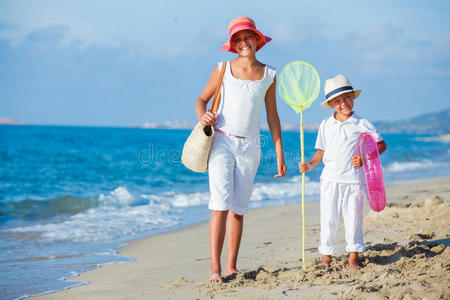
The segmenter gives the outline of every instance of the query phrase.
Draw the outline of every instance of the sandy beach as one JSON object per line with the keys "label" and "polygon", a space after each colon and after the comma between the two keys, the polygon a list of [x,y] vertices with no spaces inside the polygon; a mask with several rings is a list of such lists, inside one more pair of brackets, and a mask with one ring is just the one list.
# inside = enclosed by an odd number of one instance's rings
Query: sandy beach
{"label": "sandy beach", "polygon": [[280,298],[305,299],[450,299],[450,177],[439,178],[390,184],[387,188],[388,205],[381,213],[372,212],[365,201],[364,236],[368,249],[359,257],[363,268],[358,271],[347,267],[342,219],[339,234],[339,252],[328,269],[322,266],[317,248],[319,239],[319,201],[306,203],[306,272],[301,269],[301,208],[299,204],[255,209],[251,210],[245,219],[244,232],[238,264],[241,274],[233,278],[226,278],[224,283],[208,286],[205,281],[209,277],[208,224],[199,224],[183,230],[137,240],[119,250],[119,254],[134,257],[135,262],[108,265],[82,274],[72,280],[90,282],[75,288],[41,296],[32,299],[219,299],[227,298],[238,299],[276,299]]}

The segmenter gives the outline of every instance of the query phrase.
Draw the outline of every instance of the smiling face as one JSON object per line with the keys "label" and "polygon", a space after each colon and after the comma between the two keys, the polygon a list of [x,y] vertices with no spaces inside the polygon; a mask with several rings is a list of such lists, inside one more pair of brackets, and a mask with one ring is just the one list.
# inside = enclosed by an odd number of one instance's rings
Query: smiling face
{"label": "smiling face", "polygon": [[258,43],[259,36],[256,34],[251,30],[243,30],[238,32],[233,35],[231,41],[231,45],[237,52],[240,56],[247,56],[252,55],[257,52],[256,51],[256,50]]}
{"label": "smiling face", "polygon": [[336,119],[341,120],[345,120],[349,118],[352,114],[352,110],[354,106],[354,95],[353,90],[352,92],[348,92],[340,95],[333,99],[329,101],[328,100],[328,104],[336,110]]}

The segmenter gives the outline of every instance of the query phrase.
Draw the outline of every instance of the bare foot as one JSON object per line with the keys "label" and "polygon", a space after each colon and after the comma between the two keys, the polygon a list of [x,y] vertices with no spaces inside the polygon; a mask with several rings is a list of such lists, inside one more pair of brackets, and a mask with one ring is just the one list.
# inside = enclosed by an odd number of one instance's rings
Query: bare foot
{"label": "bare foot", "polygon": [[331,255],[323,255],[322,261],[322,265],[323,265],[328,268],[328,266],[329,268],[332,260]]}
{"label": "bare foot", "polygon": [[212,273],[209,278],[208,280],[208,284],[222,283],[223,281],[223,280],[220,274],[218,273]]}
{"label": "bare foot", "polygon": [[361,266],[359,265],[358,258],[358,253],[356,252],[351,252],[349,255],[349,262],[348,260],[349,266],[350,268],[357,269],[357,270],[361,269]]}
{"label": "bare foot", "polygon": [[231,268],[231,269],[228,270],[228,268],[224,273],[224,277],[228,277],[229,276],[237,274],[236,275],[240,272],[235,268]]}

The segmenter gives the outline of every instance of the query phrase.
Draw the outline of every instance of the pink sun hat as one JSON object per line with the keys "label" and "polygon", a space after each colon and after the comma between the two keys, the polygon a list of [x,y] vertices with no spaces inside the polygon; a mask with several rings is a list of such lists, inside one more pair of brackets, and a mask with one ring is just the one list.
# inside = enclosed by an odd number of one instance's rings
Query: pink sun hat
{"label": "pink sun hat", "polygon": [[231,21],[229,27],[229,38],[227,42],[219,50],[231,51],[229,52],[238,53],[231,45],[231,39],[233,35],[239,31],[244,30],[251,30],[257,34],[260,38],[258,40],[258,44],[256,50],[257,51],[263,47],[267,43],[271,41],[270,37],[264,35],[259,31],[256,28],[255,22],[249,17],[240,17]]}

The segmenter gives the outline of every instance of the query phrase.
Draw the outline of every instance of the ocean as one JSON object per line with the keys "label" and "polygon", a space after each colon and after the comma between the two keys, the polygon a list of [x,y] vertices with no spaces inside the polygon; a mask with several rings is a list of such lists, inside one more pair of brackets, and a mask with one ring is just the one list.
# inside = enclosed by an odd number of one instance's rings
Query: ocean
{"label": "ocean", "polygon": [[[97,127],[29,126],[0,126],[0,299],[17,299],[68,288],[85,283],[65,280],[81,272],[107,264],[132,261],[132,258],[117,255],[117,249],[134,239],[175,230],[208,220],[209,212],[207,206],[209,198],[207,173],[201,174],[189,171],[180,162],[182,146],[189,134],[189,130],[176,130]],[[430,140],[427,135],[385,134],[384,138],[389,148],[381,157],[385,183],[450,175],[450,143]],[[255,181],[254,191],[249,206],[253,208],[301,202],[301,179],[297,165],[300,159],[299,132],[283,132],[283,140],[288,171],[285,178],[275,179],[276,169],[275,153],[269,132],[261,132],[262,158]],[[319,166],[306,175],[306,201],[317,201],[319,196],[319,177],[323,166]],[[305,133],[305,158],[310,159],[314,153],[315,133]]]}

